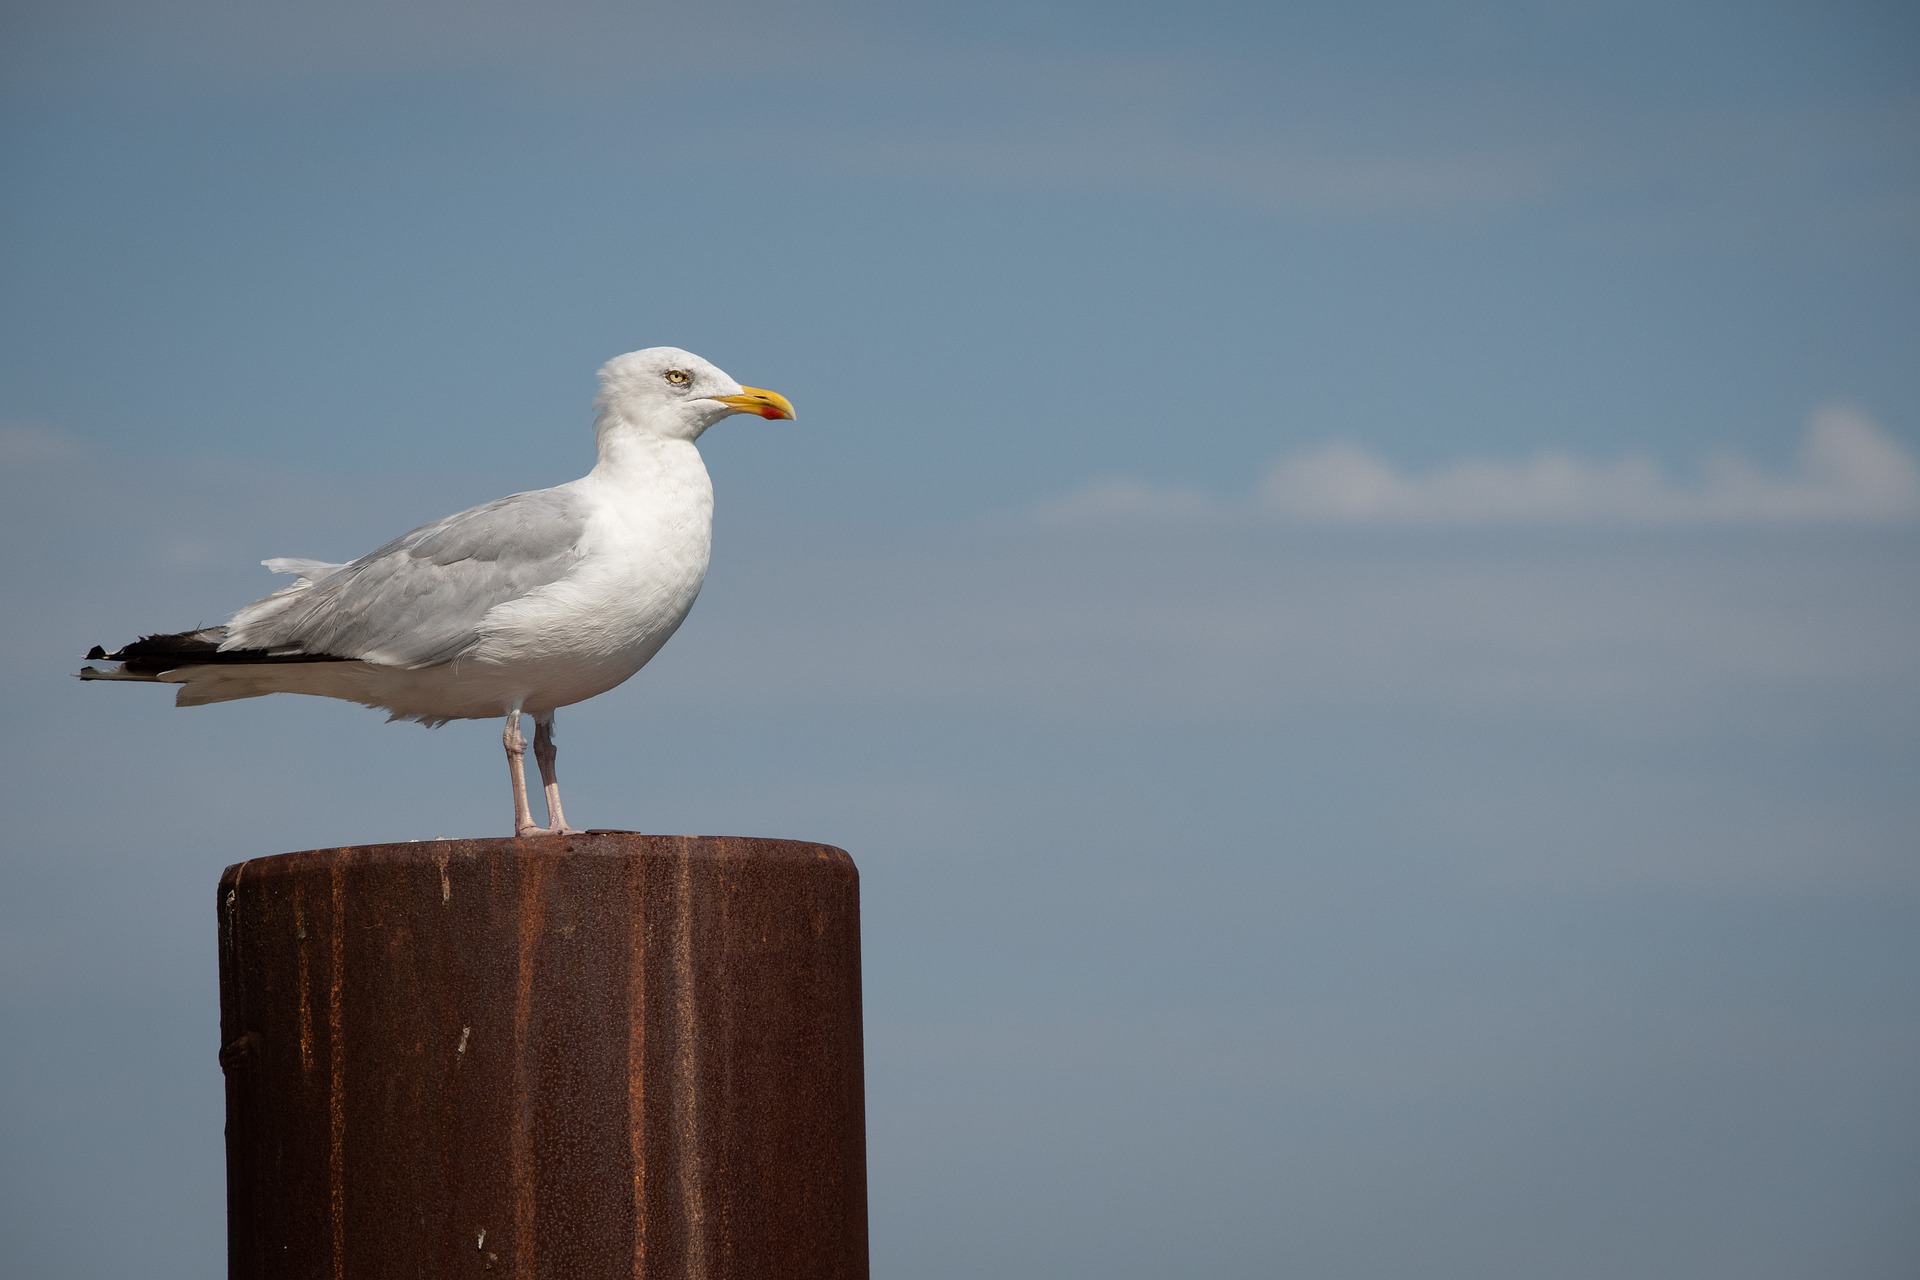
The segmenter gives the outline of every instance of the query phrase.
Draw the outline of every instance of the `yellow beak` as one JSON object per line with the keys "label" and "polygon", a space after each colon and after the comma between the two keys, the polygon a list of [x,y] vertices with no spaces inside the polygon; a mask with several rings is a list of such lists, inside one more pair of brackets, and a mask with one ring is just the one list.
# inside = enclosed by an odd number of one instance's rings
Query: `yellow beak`
{"label": "yellow beak", "polygon": [[758,415],[767,419],[783,419],[794,420],[796,416],[790,401],[778,392],[752,387],[743,387],[741,395],[717,396],[712,398],[737,410]]}

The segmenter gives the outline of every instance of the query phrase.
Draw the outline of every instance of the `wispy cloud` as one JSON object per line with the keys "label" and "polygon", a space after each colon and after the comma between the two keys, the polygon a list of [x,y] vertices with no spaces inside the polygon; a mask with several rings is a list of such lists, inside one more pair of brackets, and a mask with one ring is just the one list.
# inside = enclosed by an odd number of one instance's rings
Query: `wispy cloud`
{"label": "wispy cloud", "polygon": [[1583,525],[1636,527],[1807,524],[1894,524],[1920,518],[1920,465],[1905,446],[1857,410],[1833,405],[1813,415],[1792,464],[1773,474],[1738,453],[1706,457],[1693,480],[1674,477],[1655,460],[1634,454],[1607,461],[1554,451],[1519,460],[1463,459],[1426,471],[1403,470],[1359,445],[1338,441],[1276,460],[1251,496],[1221,498],[1193,489],[1126,479],[1102,482],[1043,503],[1036,514],[1044,524],[1065,525],[1144,521],[1277,521],[1359,526]]}
{"label": "wispy cloud", "polygon": [[[339,0],[322,6],[265,6],[232,0],[95,0],[87,5],[21,3],[0,63],[15,90],[64,93],[82,85],[204,94],[259,91],[270,84],[346,83],[357,96],[371,79],[414,85],[433,78],[512,86],[515,95],[586,106],[588,120],[612,119],[622,156],[648,151],[677,165],[701,155],[786,169],[994,188],[1150,195],[1293,215],[1349,214],[1442,217],[1558,208],[1573,214],[1579,235],[1616,244],[1674,232],[1754,239],[1782,226],[1907,240],[1920,187],[1907,146],[1920,106],[1913,98],[1709,110],[1669,91],[1618,96],[1616,84],[1509,74],[1454,79],[1444,54],[1422,74],[1356,57],[1334,32],[1303,41],[1256,23],[1251,44],[1198,51],[1135,44],[1090,27],[1074,48],[1039,47],[992,20],[930,23],[853,0],[794,6],[775,0],[720,0],[695,6],[609,0]],[[711,73],[715,50],[778,49],[754,63],[750,92],[730,85],[726,111],[688,88]],[[1534,63],[1516,45],[1513,66]]]}

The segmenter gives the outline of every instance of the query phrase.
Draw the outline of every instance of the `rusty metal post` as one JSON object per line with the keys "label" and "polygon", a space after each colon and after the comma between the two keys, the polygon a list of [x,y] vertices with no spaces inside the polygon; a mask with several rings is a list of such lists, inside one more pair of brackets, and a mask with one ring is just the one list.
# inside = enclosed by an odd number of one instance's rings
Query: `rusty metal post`
{"label": "rusty metal post", "polygon": [[440,841],[313,851],[252,860],[227,869],[219,888],[223,1063],[226,1073],[230,1277],[234,1280],[436,1280],[488,1273],[517,1280],[862,1279],[868,1276],[857,870],[843,850],[802,842],[597,832],[567,837]]}

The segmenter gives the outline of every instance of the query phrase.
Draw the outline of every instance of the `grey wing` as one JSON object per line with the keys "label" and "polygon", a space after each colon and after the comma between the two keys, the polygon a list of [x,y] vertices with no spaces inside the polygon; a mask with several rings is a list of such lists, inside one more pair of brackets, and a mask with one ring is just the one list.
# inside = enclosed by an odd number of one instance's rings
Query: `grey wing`
{"label": "grey wing", "polygon": [[518,494],[458,513],[415,530],[353,562],[302,581],[241,610],[232,621],[222,649],[262,649],[279,654],[324,655],[415,668],[451,661],[479,643],[481,621],[492,608],[562,579],[579,560],[588,515],[580,496],[565,487]]}

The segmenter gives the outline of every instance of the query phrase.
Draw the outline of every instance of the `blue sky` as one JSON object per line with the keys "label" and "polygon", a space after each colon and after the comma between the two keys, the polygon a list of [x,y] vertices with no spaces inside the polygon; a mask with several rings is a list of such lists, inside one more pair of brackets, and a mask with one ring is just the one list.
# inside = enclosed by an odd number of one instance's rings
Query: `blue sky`
{"label": "blue sky", "polygon": [[67,677],[87,645],[221,617],[269,587],[263,556],[349,557],[455,506],[573,477],[589,465],[591,370],[620,350],[673,342],[794,399],[798,427],[732,421],[703,441],[720,500],[714,573],[692,621],[640,678],[563,716],[571,815],[592,825],[829,839],[852,850],[865,877],[875,1274],[897,1276],[1907,1277],[1920,1257],[1920,934],[1920,468],[1920,17],[1896,4],[996,5],[233,4],[16,4],[0,51],[0,546],[11,610],[0,997],[0,1252],[37,1277],[208,1275],[223,1249],[211,898],[220,866],[286,848],[503,830],[496,729],[388,727],[362,709],[285,699],[175,713],[157,690],[82,687]]}

